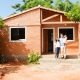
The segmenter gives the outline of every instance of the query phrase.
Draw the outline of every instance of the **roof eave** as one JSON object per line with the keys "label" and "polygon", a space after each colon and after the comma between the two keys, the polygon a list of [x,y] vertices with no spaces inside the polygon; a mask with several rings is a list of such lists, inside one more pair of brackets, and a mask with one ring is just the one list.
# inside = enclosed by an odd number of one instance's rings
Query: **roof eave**
{"label": "roof eave", "polygon": [[66,13],[62,11],[54,10],[49,8],[43,7],[40,5],[39,5],[35,7],[24,11],[18,13],[7,17],[2,20],[4,21],[8,19],[12,18],[25,13],[36,9],[40,9],[38,8],[48,10],[60,13],[64,14]]}

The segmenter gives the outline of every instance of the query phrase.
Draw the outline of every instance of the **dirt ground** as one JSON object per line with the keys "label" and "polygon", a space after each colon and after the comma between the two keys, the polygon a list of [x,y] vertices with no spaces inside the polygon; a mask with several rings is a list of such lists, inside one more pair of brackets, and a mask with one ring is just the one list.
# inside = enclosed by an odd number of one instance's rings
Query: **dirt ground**
{"label": "dirt ground", "polygon": [[80,80],[80,60],[78,59],[73,59],[63,60],[65,59],[61,60],[62,59],[56,60],[56,59],[54,60],[53,58],[53,60],[49,62],[47,61],[48,62],[42,61],[41,60],[40,64],[36,64],[24,65],[15,65],[7,64],[2,66],[2,64],[0,67],[4,67],[5,71],[5,75],[0,80]]}

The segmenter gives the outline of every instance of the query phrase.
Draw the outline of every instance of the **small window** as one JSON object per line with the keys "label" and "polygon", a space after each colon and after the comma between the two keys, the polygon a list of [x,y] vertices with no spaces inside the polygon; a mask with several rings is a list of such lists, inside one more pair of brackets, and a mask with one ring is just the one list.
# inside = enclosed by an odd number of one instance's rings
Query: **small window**
{"label": "small window", "polygon": [[67,35],[68,40],[74,40],[73,28],[59,28],[59,37],[60,35],[60,34]]}
{"label": "small window", "polygon": [[25,28],[15,28],[11,27],[10,30],[10,41],[24,41],[25,39]]}

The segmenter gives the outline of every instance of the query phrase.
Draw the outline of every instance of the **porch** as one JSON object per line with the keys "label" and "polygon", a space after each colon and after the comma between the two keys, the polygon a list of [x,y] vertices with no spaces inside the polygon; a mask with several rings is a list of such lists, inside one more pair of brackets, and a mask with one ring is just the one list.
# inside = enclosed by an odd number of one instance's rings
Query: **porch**
{"label": "porch", "polygon": [[42,23],[41,28],[41,34],[42,38],[41,36],[42,41],[40,42],[42,42],[41,46],[42,44],[41,48],[42,46],[41,50],[42,54],[50,54],[48,53],[52,54],[50,53],[54,54],[54,42],[56,38],[59,38],[61,33],[64,35],[66,34],[68,38],[67,49],[67,55],[75,56],[76,54],[78,56],[80,53],[80,44],[79,46],[80,42],[80,34],[79,36],[80,32],[80,27],[79,23],[75,23],[75,22],[69,20],[65,15],[65,13],[61,12],[53,11],[55,10],[50,10],[42,9],[41,12],[41,25]]}

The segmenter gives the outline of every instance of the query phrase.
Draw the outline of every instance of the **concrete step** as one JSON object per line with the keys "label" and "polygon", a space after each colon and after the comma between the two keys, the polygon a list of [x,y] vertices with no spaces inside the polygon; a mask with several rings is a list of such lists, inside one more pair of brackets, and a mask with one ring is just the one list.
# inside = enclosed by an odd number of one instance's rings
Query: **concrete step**
{"label": "concrete step", "polygon": [[38,61],[43,64],[49,63],[48,64],[52,63],[56,63],[57,61],[61,63],[80,63],[80,57],[79,59],[76,55],[76,57],[72,56],[70,58],[68,57],[67,59],[63,59],[61,58],[57,59],[56,60],[55,55],[42,55],[42,58]]}

